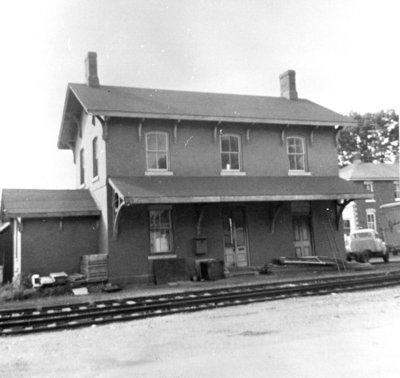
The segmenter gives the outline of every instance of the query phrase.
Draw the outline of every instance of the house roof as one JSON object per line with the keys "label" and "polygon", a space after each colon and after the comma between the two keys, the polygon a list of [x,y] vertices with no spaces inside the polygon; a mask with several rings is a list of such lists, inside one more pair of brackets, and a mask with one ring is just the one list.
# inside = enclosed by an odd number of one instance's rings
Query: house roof
{"label": "house roof", "polygon": [[20,217],[25,218],[61,217],[84,216],[96,216],[100,215],[100,211],[97,207],[89,191],[87,190],[42,190],[20,189],[4,189],[2,193],[2,214],[6,219]]}
{"label": "house roof", "polygon": [[242,122],[247,123],[297,125],[332,126],[352,126],[356,124],[351,118],[341,115],[324,107],[305,99],[289,100],[283,97],[273,97],[182,91],[126,87],[108,86],[90,87],[85,84],[69,84],[67,91],[63,117],[58,144],[59,148],[67,148],[72,135],[70,130],[73,126],[72,118],[80,115],[82,110],[91,115],[114,117],[171,119],[225,122]]}
{"label": "house roof", "polygon": [[274,177],[226,177],[181,177],[168,176],[164,177],[110,177],[109,182],[112,187],[127,204],[160,204],[183,203],[228,202],[271,201],[322,200],[372,198],[372,194],[356,184],[347,182],[337,177],[306,177],[302,176]]}
{"label": "house roof", "polygon": [[389,180],[387,181],[399,180],[400,174],[400,167],[399,163],[390,164],[382,163],[377,164],[375,163],[354,163],[356,164],[351,164],[339,170],[339,174],[342,179],[358,181],[359,180],[363,181],[367,180],[374,181],[382,181]]}

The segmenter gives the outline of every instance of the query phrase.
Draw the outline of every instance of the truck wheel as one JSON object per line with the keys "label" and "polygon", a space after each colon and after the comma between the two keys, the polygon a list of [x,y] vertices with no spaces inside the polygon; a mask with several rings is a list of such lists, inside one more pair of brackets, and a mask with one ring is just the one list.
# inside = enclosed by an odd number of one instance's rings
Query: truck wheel
{"label": "truck wheel", "polygon": [[369,253],[367,250],[362,252],[359,255],[359,260],[361,263],[365,263],[369,261],[370,257],[369,258]]}
{"label": "truck wheel", "polygon": [[383,255],[383,259],[385,263],[388,263],[389,261],[389,250],[388,252],[387,250],[385,255]]}

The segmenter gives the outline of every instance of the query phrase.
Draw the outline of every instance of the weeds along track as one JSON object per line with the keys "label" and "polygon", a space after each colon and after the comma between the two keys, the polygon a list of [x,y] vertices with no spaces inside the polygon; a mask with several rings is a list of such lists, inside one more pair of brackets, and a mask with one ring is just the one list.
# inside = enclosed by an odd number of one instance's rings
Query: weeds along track
{"label": "weeds along track", "polygon": [[0,311],[0,336],[69,329],[94,325],[98,325],[121,321],[142,319],[152,317],[224,307],[303,296],[311,296],[381,288],[400,284],[400,271],[380,273],[304,280],[291,282],[245,285],[217,289],[188,291],[179,293],[143,297],[108,300],[59,306],[44,307],[40,309],[31,308],[15,310]]}

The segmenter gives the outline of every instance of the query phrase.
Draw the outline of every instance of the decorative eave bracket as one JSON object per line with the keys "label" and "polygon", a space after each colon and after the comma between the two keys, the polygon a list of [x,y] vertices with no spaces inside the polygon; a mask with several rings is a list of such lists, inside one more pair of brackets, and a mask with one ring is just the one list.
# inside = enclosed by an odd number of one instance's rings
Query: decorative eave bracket
{"label": "decorative eave bracket", "polygon": [[72,113],[67,113],[68,118],[70,118],[76,126],[78,133],[78,135],[81,139],[82,137],[82,130],[81,121],[79,117],[76,114]]}
{"label": "decorative eave bracket", "polygon": [[217,144],[218,138],[218,130],[222,122],[220,122],[222,121],[218,122],[216,126],[214,127],[213,136],[214,144]]}
{"label": "decorative eave bracket", "polygon": [[256,124],[254,123],[252,123],[252,124],[246,128],[246,142],[250,142],[250,126],[252,127]]}
{"label": "decorative eave bracket", "polygon": [[23,232],[23,226],[22,219],[21,217],[17,217],[15,220],[17,224],[18,231],[21,233]]}
{"label": "decorative eave bracket", "polygon": [[174,143],[176,143],[178,139],[178,126],[181,121],[181,120],[177,119],[174,123],[173,131]]}
{"label": "decorative eave bracket", "polygon": [[75,165],[76,161],[76,155],[75,142],[73,141],[71,141],[67,143],[68,148],[71,149],[73,156],[73,162]]}
{"label": "decorative eave bracket", "polygon": [[108,117],[104,117],[104,119],[103,119],[99,116],[95,116],[96,119],[99,120],[100,123],[103,129],[103,140],[106,141],[107,141],[108,137]]}
{"label": "decorative eave bracket", "polygon": [[142,140],[142,131],[143,125],[145,121],[145,119],[144,118],[140,120],[138,124],[138,141],[141,142]]}
{"label": "decorative eave bracket", "polygon": [[334,142],[336,148],[338,146],[339,142],[340,135],[343,129],[343,126],[338,125],[336,126],[335,127],[334,138]]}
{"label": "decorative eave bracket", "polygon": [[281,133],[281,145],[284,145],[285,142],[286,132],[289,128],[291,126],[287,125],[286,126],[282,128]]}
{"label": "decorative eave bracket", "polygon": [[318,131],[319,126],[315,126],[311,129],[310,134],[310,145],[312,146],[314,142],[314,133],[317,129]]}

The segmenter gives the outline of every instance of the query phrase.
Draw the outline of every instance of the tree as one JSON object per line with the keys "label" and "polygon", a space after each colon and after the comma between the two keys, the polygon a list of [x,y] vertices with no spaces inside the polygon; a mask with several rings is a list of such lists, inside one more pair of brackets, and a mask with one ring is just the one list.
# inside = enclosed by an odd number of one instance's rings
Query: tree
{"label": "tree", "polygon": [[352,111],[349,116],[358,122],[357,126],[345,128],[340,134],[338,148],[338,156],[339,166],[342,167],[353,162],[355,156],[359,155],[362,162],[372,162],[381,163],[394,161],[399,152],[399,118],[394,110],[375,112],[362,115]]}

